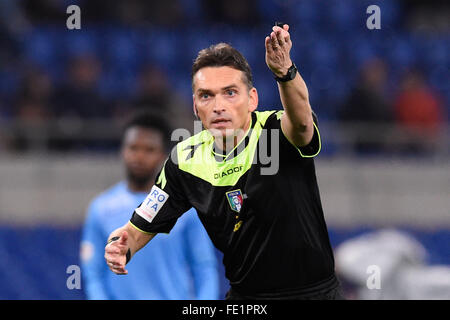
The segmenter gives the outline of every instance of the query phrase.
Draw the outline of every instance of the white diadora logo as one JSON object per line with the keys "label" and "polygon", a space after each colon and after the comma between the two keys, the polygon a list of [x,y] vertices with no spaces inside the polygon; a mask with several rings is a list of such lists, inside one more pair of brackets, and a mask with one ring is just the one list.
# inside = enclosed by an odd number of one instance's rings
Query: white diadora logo
{"label": "white diadora logo", "polygon": [[168,199],[169,195],[161,189],[155,185],[154,185],[146,198],[139,208],[136,209],[136,213],[149,222],[153,220],[161,208]]}

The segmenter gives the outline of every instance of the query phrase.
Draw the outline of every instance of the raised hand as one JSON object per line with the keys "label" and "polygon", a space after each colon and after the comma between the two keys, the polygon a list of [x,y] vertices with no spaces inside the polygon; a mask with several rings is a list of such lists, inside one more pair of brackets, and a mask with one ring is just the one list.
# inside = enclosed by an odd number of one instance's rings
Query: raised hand
{"label": "raised hand", "polygon": [[271,34],[265,38],[265,42],[266,54],[265,59],[267,65],[272,72],[279,77],[286,75],[288,70],[292,66],[292,61],[290,57],[290,51],[292,47],[292,42],[290,38],[289,29],[289,25],[284,24],[282,28],[278,26],[273,26]]}

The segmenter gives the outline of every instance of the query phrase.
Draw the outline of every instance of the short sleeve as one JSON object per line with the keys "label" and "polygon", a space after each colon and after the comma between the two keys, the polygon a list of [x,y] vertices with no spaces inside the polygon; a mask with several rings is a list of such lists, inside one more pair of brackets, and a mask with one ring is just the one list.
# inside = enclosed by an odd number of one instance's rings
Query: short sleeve
{"label": "short sleeve", "polygon": [[165,162],[163,167],[157,176],[155,184],[145,199],[133,213],[130,222],[134,227],[145,233],[169,233],[175,224],[178,218],[185,212],[192,207],[186,197],[180,179],[180,170],[170,156]]}
{"label": "short sleeve", "polygon": [[320,152],[321,148],[321,141],[320,134],[318,126],[318,122],[317,117],[314,112],[312,113],[314,129],[313,136],[311,141],[308,145],[301,147],[297,147],[302,157],[313,157],[317,156]]}
{"label": "short sleeve", "polygon": [[319,130],[317,116],[313,111],[312,113],[314,129],[313,136],[309,144],[305,146],[299,147],[293,143],[286,137],[281,128],[281,117],[284,112],[283,110],[276,112],[269,117],[266,123],[265,128],[275,129],[279,129],[282,134],[280,134],[280,139],[284,140],[285,144],[289,144],[297,150],[302,158],[312,158],[316,156],[320,153],[321,147],[321,139]]}

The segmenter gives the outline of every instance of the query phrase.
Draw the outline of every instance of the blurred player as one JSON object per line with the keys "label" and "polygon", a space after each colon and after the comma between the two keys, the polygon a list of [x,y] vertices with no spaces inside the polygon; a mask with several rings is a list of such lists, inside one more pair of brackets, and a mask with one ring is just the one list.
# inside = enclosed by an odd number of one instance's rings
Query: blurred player
{"label": "blurred player", "polygon": [[129,276],[119,276],[109,272],[104,260],[104,250],[109,234],[128,220],[130,214],[145,198],[154,183],[154,178],[166,156],[169,142],[168,130],[162,120],[141,112],[133,118],[125,127],[122,145],[122,156],[126,170],[126,181],[122,181],[107,190],[93,200],[89,208],[83,232],[81,250],[82,272],[85,283],[84,287],[88,299],[130,299],[168,300],[177,299],[218,299],[218,274],[214,249],[194,210],[187,211],[171,231],[169,235],[161,234],[154,239],[154,243],[143,250],[128,267],[131,271]]}
{"label": "blurred player", "polygon": [[[216,247],[224,253],[225,272],[231,286],[226,299],[340,299],[339,284],[335,275],[333,255],[323,214],[313,159],[320,151],[321,145],[317,122],[310,107],[307,87],[290,57],[291,43],[288,25],[273,26],[271,34],[265,39],[266,63],[276,79],[284,111],[257,112],[258,94],[252,83],[252,76],[248,63],[241,53],[229,45],[221,43],[200,51],[193,65],[192,78],[194,111],[207,129],[177,145],[176,151],[170,155],[145,201],[134,212],[129,222],[109,235],[110,242],[105,249],[105,258],[110,269],[117,274],[129,273],[125,267],[130,258],[158,233],[170,231],[187,208],[195,207],[203,224]],[[269,162],[278,170],[268,173],[266,166]],[[272,155],[268,163],[261,154]]]}
{"label": "blurred player", "polygon": [[[409,233],[394,229],[381,229],[344,241],[335,249],[337,271],[343,284],[347,298],[365,300],[426,300],[430,299],[445,300],[450,300],[450,267],[446,265],[427,265],[426,261],[428,253],[423,245]],[[378,287],[368,285],[370,277],[375,274],[370,272],[370,266],[376,266],[379,271]]]}

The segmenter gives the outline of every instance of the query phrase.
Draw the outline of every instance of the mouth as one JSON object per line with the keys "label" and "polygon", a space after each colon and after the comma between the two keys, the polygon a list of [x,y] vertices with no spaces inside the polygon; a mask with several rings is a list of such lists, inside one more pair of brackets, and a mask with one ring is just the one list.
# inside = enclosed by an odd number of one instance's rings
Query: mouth
{"label": "mouth", "polygon": [[224,118],[217,118],[210,122],[213,127],[220,127],[225,126],[229,123],[231,123],[231,120]]}
{"label": "mouth", "polygon": [[139,175],[146,174],[149,172],[148,168],[144,167],[146,166],[132,164],[130,165],[129,166],[129,170],[134,173]]}

